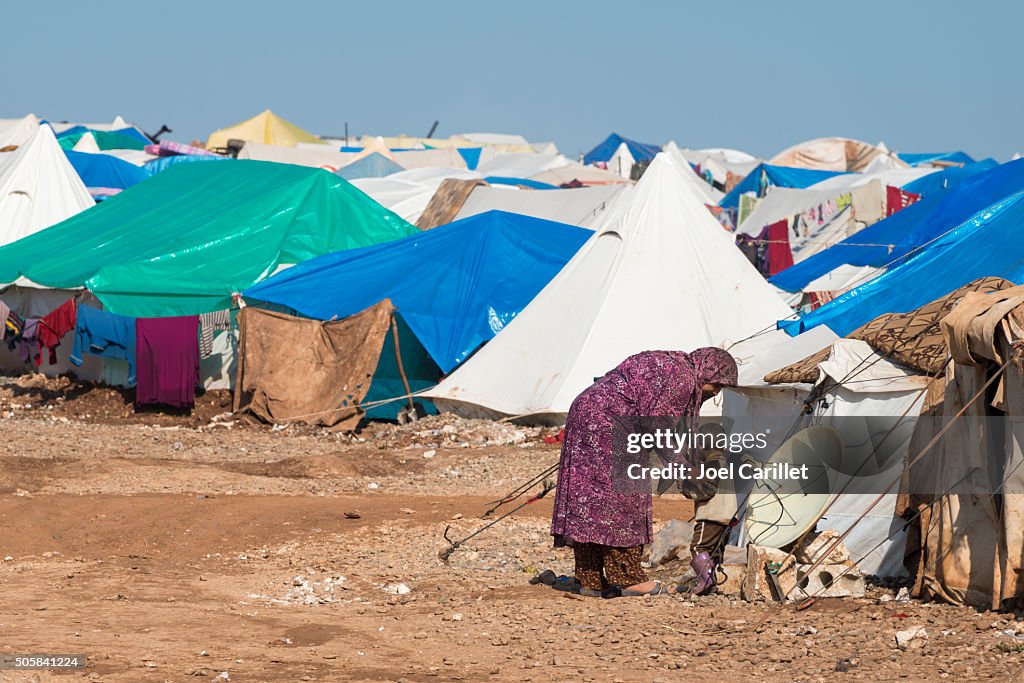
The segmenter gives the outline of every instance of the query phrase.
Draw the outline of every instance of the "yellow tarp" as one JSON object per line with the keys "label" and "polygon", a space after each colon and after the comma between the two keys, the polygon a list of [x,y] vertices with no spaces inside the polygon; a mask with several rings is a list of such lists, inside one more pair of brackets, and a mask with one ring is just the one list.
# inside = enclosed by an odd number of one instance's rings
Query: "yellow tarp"
{"label": "yellow tarp", "polygon": [[208,149],[227,147],[228,140],[235,139],[294,148],[298,142],[320,143],[319,138],[284,119],[276,115],[268,109],[254,117],[233,126],[215,131],[210,135],[206,145]]}

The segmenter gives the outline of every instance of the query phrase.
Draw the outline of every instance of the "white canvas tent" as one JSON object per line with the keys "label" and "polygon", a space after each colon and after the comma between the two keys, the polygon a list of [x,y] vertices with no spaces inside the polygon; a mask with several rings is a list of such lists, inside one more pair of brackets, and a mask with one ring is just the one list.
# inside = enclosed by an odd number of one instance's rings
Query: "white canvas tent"
{"label": "white canvas tent", "polygon": [[19,146],[25,143],[29,139],[39,126],[41,120],[33,114],[29,114],[24,117],[15,119],[0,119],[0,148],[11,146]]}
{"label": "white canvas tent", "polygon": [[480,179],[480,174],[462,169],[454,168],[422,168],[399,172],[383,178],[364,178],[351,181],[353,185],[382,205],[413,224],[417,221],[438,188],[445,179]]}
{"label": "white canvas tent", "polygon": [[929,167],[912,167],[910,168],[901,168],[876,170],[863,173],[853,173],[837,175],[810,186],[808,189],[818,190],[822,189],[850,189],[864,185],[876,180],[885,185],[901,187],[929,174],[939,172],[939,168]]}
{"label": "white canvas tent", "polygon": [[683,178],[689,187],[700,197],[702,202],[709,205],[716,204],[723,195],[709,185],[695,173],[689,162],[674,143],[670,143],[667,147],[665,151],[667,155],[671,156],[681,170]]}
{"label": "white canvas tent", "polygon": [[252,142],[247,142],[238,154],[238,159],[247,159],[276,162],[318,168],[324,168],[331,171],[338,170],[356,159],[358,152],[341,152],[324,145],[317,145],[315,150],[313,146],[291,147]]}
{"label": "white canvas tent", "polygon": [[528,178],[552,169],[568,166],[574,163],[564,156],[559,154],[513,154],[505,153],[496,155],[489,159],[480,161],[475,170],[485,176],[491,176],[521,178]]}
{"label": "white canvas tent", "polygon": [[679,148],[675,141],[671,141],[664,146],[664,151],[677,151],[691,164],[701,166],[702,170],[710,173],[715,182],[725,185],[730,173],[742,177],[750,173],[758,164],[760,160],[744,152],[737,150],[722,148],[700,149]]}
{"label": "white canvas tent", "polygon": [[[0,154],[0,245],[7,244],[55,224],[94,205],[93,199],[65,155],[49,126],[40,124],[28,140],[15,151]],[[68,290],[41,289],[26,280],[22,279],[8,287],[0,287],[3,300],[11,309],[25,317],[38,317],[50,312],[74,294]],[[11,370],[25,368],[18,355],[3,346],[0,350],[0,369]],[[68,370],[67,356],[71,345],[63,345],[58,351],[59,364],[45,368],[55,374]],[[98,380],[99,364],[91,364],[84,377]]]}
{"label": "white canvas tent", "polygon": [[525,310],[486,346],[426,395],[435,399],[439,407],[467,414],[497,414],[529,416],[532,421],[556,422],[563,420],[575,395],[631,354],[650,349],[691,349],[740,339],[772,326],[792,312],[733,244],[732,237],[713,219],[682,173],[692,173],[669,154],[659,154],[620,208],[609,209],[605,223]]}
{"label": "white canvas tent", "polygon": [[450,136],[452,140],[463,140],[484,145],[528,145],[530,144],[523,136],[515,134],[483,133],[463,133]]}
{"label": "white canvas tent", "polygon": [[529,177],[533,180],[554,185],[562,185],[576,181],[584,185],[629,184],[629,180],[611,171],[588,165],[574,164],[550,169]]}
{"label": "white canvas tent", "polygon": [[465,161],[455,148],[403,151],[390,151],[382,138],[367,138],[365,150],[358,152],[342,152],[330,146],[310,143],[289,147],[251,142],[247,142],[238,155],[238,159],[250,159],[322,168],[335,171],[373,152],[381,153],[407,169],[416,169],[440,167],[466,169]]}
{"label": "white canvas tent", "polygon": [[48,122],[56,133],[60,133],[75,127],[80,126],[94,130],[108,132],[134,127],[121,116],[117,114],[111,123],[91,123],[69,122]]}
{"label": "white canvas tent", "polygon": [[67,159],[49,126],[41,125],[16,151],[0,154],[0,245],[7,244],[57,223],[93,205],[93,201],[87,189]]}
{"label": "white canvas tent", "polygon": [[465,218],[492,210],[499,210],[594,229],[611,203],[623,190],[625,186],[620,184],[556,190],[520,190],[503,186],[478,186],[474,188],[457,214],[456,219]]}
{"label": "white canvas tent", "polygon": [[[794,262],[798,263],[838,243],[884,217],[886,206],[886,191],[884,185],[876,179],[868,179],[868,183],[826,189],[810,188],[806,189],[773,187],[736,229],[736,234],[757,237],[766,226],[781,220],[788,220],[788,238]],[[840,291],[855,281],[860,282],[870,278],[877,268],[843,265],[805,286],[803,292]],[[849,195],[843,205],[825,218],[809,221],[801,217],[804,212],[838,200],[845,195]]]}
{"label": "white canvas tent", "polygon": [[607,169],[619,175],[624,178],[630,179],[632,167],[636,162],[626,143],[622,142],[607,162]]}

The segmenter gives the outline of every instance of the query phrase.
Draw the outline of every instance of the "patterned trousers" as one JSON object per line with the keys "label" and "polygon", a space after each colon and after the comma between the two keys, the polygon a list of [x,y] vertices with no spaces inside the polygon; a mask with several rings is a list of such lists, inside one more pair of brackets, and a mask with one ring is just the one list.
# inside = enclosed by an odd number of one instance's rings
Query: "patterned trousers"
{"label": "patterned trousers", "polygon": [[643,546],[620,548],[591,543],[582,543],[574,542],[573,546],[575,561],[575,577],[582,587],[592,590],[599,591],[614,585],[625,587],[647,581],[647,576],[641,564]]}

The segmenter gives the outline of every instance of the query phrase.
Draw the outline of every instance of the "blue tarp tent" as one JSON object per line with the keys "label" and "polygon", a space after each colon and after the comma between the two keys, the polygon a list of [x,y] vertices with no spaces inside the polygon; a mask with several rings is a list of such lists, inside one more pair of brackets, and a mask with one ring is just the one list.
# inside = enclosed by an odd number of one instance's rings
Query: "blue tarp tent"
{"label": "blue tarp tent", "polygon": [[83,182],[90,191],[97,188],[126,189],[150,177],[150,173],[146,169],[108,154],[77,152],[65,150],[66,156]]}
{"label": "blue tarp tent", "polygon": [[928,153],[899,153],[897,156],[903,161],[911,166],[926,165],[932,164],[936,162],[944,163],[965,164],[975,163],[974,159],[964,152],[960,151],[954,151],[952,152]]}
{"label": "blue tarp tent", "polygon": [[844,336],[881,314],[906,312],[932,301],[973,280],[988,276],[1001,277],[1019,284],[1024,280],[1024,190],[980,211],[956,229],[944,235],[914,258],[839,297],[795,321],[779,321],[779,327],[794,335],[822,324]]}
{"label": "blue tarp tent", "polygon": [[613,133],[584,156],[584,164],[592,164],[596,162],[605,162],[609,161],[621,144],[625,143],[635,161],[644,161],[652,159],[661,151],[661,146],[642,143],[625,138],[615,133]]}
{"label": "blue tarp tent", "polygon": [[182,163],[186,163],[225,160],[231,158],[218,155],[178,155],[164,156],[153,159],[145,163],[143,168],[148,171],[150,175],[155,175],[171,167]]}
{"label": "blue tarp tent", "polygon": [[524,178],[518,178],[495,176],[488,176],[483,179],[491,185],[501,185],[522,186],[537,190],[559,189],[557,186],[547,183]]}
{"label": "blue tarp tent", "polygon": [[458,153],[461,155],[465,162],[468,170],[475,170],[478,166],[482,150],[482,148],[479,147],[475,148],[457,148]]}
{"label": "blue tarp tent", "polygon": [[731,208],[738,206],[740,196],[750,191],[760,197],[768,187],[773,186],[792,188],[806,188],[817,183],[845,172],[828,171],[759,164],[730,192],[718,202],[720,207]]}
{"label": "blue tarp tent", "polygon": [[390,297],[402,318],[443,372],[449,372],[511,321],[560,270],[593,233],[585,229],[536,218],[492,210],[393,242],[325,255],[294,266],[244,291],[246,297],[288,307],[304,316],[324,320],[347,317]]}
{"label": "blue tarp tent", "polygon": [[950,189],[965,180],[976,174],[990,169],[1000,165],[993,159],[989,158],[984,160],[962,166],[954,166],[926,175],[903,186],[905,191],[921,195],[927,197],[941,190]]}
{"label": "blue tarp tent", "polygon": [[991,205],[1014,193],[1024,190],[1024,159],[1004,164],[988,171],[977,174],[953,188],[924,198],[916,203],[771,277],[770,282],[787,291],[798,292],[809,283],[844,264],[881,267],[907,255]]}
{"label": "blue tarp tent", "polygon": [[366,178],[381,178],[405,170],[402,166],[378,153],[372,153],[335,171],[336,175],[347,180]]}

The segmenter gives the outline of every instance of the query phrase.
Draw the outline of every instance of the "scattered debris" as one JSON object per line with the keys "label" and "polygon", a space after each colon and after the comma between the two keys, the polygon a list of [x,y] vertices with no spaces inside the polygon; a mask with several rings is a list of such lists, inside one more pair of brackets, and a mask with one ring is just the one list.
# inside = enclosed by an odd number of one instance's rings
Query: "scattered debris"
{"label": "scattered debris", "polygon": [[439,447],[479,447],[512,445],[526,447],[544,445],[544,437],[553,437],[559,433],[559,428],[522,426],[500,421],[462,418],[451,414],[427,415],[416,421],[400,425],[384,423],[369,423],[360,434],[366,440],[381,449],[394,449],[422,447],[426,449],[422,456],[428,459],[434,457]]}

